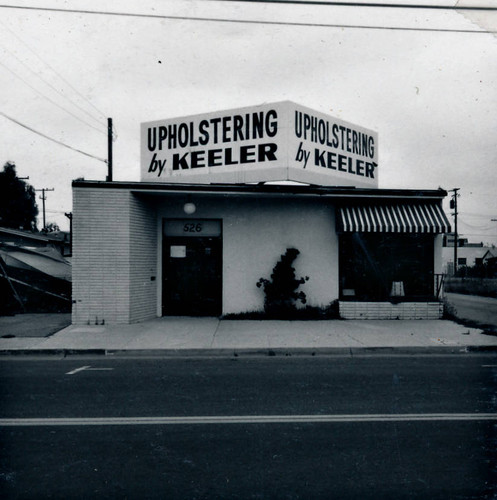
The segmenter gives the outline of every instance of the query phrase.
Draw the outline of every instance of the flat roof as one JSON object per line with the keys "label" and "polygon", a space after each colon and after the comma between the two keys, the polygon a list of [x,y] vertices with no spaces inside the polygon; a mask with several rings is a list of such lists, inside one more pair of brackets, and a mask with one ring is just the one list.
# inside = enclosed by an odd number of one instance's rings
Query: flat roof
{"label": "flat roof", "polygon": [[431,190],[421,189],[396,189],[362,188],[331,186],[324,186],[297,184],[197,184],[175,183],[156,183],[136,182],[75,180],[72,184],[73,188],[121,189],[137,193],[162,194],[185,193],[249,195],[280,195],[319,196],[339,199],[344,198],[399,198],[410,199],[421,198],[442,199],[448,195],[447,191],[440,188]]}

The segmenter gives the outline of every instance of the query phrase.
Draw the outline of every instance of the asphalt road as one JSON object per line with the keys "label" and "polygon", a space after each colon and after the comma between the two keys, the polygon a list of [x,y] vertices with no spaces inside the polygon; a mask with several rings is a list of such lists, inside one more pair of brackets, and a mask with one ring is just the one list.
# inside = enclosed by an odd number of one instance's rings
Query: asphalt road
{"label": "asphalt road", "polygon": [[0,496],[4,498],[185,498],[189,499],[248,498],[260,499],[357,498],[497,498],[497,356],[488,354],[450,356],[288,357],[213,359],[128,359],[124,358],[0,359]]}
{"label": "asphalt road", "polygon": [[471,295],[449,293],[445,293],[446,297],[449,303],[455,307],[457,317],[468,320],[475,321],[484,325],[492,325],[493,327],[497,327],[497,299],[489,297],[483,297]]}

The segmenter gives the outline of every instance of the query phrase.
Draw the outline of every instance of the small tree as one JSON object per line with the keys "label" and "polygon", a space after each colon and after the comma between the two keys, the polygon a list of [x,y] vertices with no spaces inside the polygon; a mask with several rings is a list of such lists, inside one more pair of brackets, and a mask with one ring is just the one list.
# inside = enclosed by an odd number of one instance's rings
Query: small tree
{"label": "small tree", "polygon": [[61,231],[57,223],[53,222],[48,222],[45,227],[45,228],[42,229],[42,232],[49,233]]}
{"label": "small tree", "polygon": [[16,229],[36,230],[36,217],[38,213],[34,188],[30,185],[17,177],[15,164],[11,162],[7,162],[4,166],[3,170],[0,174],[0,226]]}
{"label": "small tree", "polygon": [[309,280],[309,276],[296,278],[295,274],[295,270],[292,264],[300,252],[294,248],[288,248],[277,263],[273,269],[270,280],[261,277],[256,284],[258,288],[263,288],[265,295],[264,308],[266,313],[273,316],[286,316],[296,309],[296,302],[299,301],[306,304],[306,294],[302,291],[297,291],[300,285]]}

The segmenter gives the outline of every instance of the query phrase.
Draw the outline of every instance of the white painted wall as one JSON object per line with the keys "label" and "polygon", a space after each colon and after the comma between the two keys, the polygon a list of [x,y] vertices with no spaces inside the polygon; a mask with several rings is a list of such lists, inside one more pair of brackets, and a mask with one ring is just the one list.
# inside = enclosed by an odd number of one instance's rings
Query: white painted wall
{"label": "white painted wall", "polygon": [[[165,218],[222,219],[223,231],[223,314],[262,310],[264,298],[263,291],[255,286],[260,277],[269,278],[275,264],[288,247],[296,247],[301,253],[294,262],[297,276],[309,276],[309,281],[300,288],[306,293],[309,305],[326,306],[338,297],[338,241],[335,229],[334,209],[328,204],[315,199],[279,198],[254,198],[194,196],[190,199],[198,208],[195,214],[188,216],[183,212],[183,206],[187,199],[184,195],[171,196],[166,200],[158,198],[157,212],[159,221]],[[161,297],[159,284],[157,296]]]}

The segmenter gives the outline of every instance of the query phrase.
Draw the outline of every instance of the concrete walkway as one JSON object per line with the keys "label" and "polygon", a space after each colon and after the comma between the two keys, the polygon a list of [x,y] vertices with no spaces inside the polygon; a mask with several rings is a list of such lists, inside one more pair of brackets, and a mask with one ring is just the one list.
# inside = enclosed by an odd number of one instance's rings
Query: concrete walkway
{"label": "concrete walkway", "polygon": [[336,320],[314,321],[281,321],[221,320],[214,318],[166,317],[132,325],[70,326],[48,337],[30,338],[26,337],[0,338],[0,353],[6,354],[55,353],[68,353],[189,355],[286,354],[319,354],[377,352],[383,350],[401,352],[467,352],[473,350],[497,350],[497,336],[483,334],[481,329],[469,328],[446,320],[380,320],[346,321]]}

